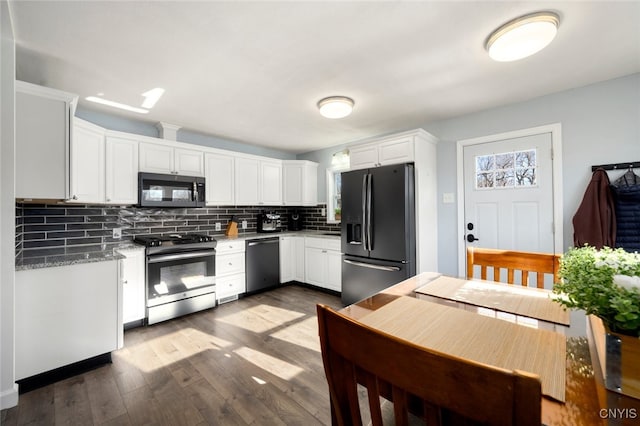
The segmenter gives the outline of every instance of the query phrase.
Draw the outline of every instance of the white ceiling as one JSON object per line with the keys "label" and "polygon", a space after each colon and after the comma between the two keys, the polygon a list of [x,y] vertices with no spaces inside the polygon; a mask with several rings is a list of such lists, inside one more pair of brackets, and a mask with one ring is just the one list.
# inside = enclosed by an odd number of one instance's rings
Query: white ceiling
{"label": "white ceiling", "polygon": [[[85,107],[151,122],[164,121],[197,132],[296,153],[300,153],[363,138],[421,126],[429,122],[515,102],[640,71],[640,1],[498,2],[465,1],[381,2],[289,2],[135,1],[113,2],[83,1],[10,1],[17,48],[17,79],[76,93]],[[559,32],[552,44],[537,55],[510,64],[490,61],[483,46],[489,32],[517,16],[541,10],[553,10],[561,16]],[[140,107],[143,92],[162,86],[167,92],[148,115],[128,113],[86,102],[83,98],[101,93],[108,99]],[[317,114],[316,101],[330,95],[350,96],[356,102],[352,116],[339,120],[328,120]]]}

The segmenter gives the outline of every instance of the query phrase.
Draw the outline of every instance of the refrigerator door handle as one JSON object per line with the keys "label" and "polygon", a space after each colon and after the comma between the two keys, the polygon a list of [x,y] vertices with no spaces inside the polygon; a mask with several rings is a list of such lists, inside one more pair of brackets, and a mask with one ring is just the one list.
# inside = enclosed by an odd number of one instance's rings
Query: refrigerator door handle
{"label": "refrigerator door handle", "polygon": [[362,237],[362,242],[364,250],[368,250],[367,239],[367,231],[366,233],[367,225],[366,221],[367,207],[367,180],[368,174],[364,174],[362,182],[362,230],[363,228]]}
{"label": "refrigerator door handle", "polygon": [[378,265],[360,262],[345,259],[344,262],[345,263],[356,266],[362,267],[379,270],[385,271],[392,272],[400,271],[401,268],[393,266],[388,266]]}
{"label": "refrigerator door handle", "polygon": [[371,215],[372,205],[372,175],[367,173],[367,217],[366,222],[367,246],[368,244],[367,250],[369,251],[373,250],[372,233]]}

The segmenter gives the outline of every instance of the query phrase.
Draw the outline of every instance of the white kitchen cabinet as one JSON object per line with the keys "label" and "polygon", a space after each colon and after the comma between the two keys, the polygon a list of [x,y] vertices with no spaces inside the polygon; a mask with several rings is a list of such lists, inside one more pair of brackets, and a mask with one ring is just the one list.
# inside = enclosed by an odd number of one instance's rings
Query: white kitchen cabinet
{"label": "white kitchen cabinet", "polygon": [[260,160],[260,194],[259,205],[282,205],[282,163],[279,161],[266,161]]}
{"label": "white kitchen cabinet", "polygon": [[282,165],[281,161],[273,160],[264,160],[252,157],[236,157],[235,162],[235,205],[282,205]]}
{"label": "white kitchen cabinet", "polygon": [[56,267],[15,271],[15,380],[22,379],[113,351],[122,346],[123,339],[122,306],[122,295],[119,283],[119,260],[87,263]]}
{"label": "white kitchen cabinet", "polygon": [[317,174],[318,164],[310,161],[302,160],[287,160],[282,162],[283,174],[283,204],[289,206],[317,206]]}
{"label": "white kitchen cabinet", "polygon": [[204,157],[205,161],[206,195],[206,205],[222,205],[227,206],[235,204],[235,195],[234,184],[235,178],[234,174],[235,166],[235,160],[232,155],[206,152]]}
{"label": "white kitchen cabinet", "polygon": [[305,254],[304,237],[292,236],[281,236],[280,241],[280,283],[286,283],[292,281],[305,282]]}
{"label": "white kitchen cabinet", "polygon": [[324,288],[340,292],[341,290],[341,262],[340,239],[336,238],[327,238],[305,237],[305,282],[314,285]]}
{"label": "white kitchen cabinet", "polygon": [[106,153],[105,164],[105,202],[109,204],[127,205],[138,203],[138,140],[107,135],[105,142],[105,149]]}
{"label": "white kitchen cabinet", "polygon": [[216,298],[219,303],[224,303],[232,300],[236,300],[239,294],[246,292],[245,259],[245,240],[223,240],[218,243],[216,247],[216,257],[215,261],[216,275]]}
{"label": "white kitchen cabinet", "polygon": [[123,324],[139,321],[144,319],[146,315],[146,296],[145,291],[146,287],[145,266],[145,249],[142,247],[119,250],[119,253],[126,257],[121,260],[121,272]]}
{"label": "white kitchen cabinet", "polygon": [[72,94],[16,80],[15,87],[16,91],[15,102],[16,106],[15,125],[15,197],[21,199],[67,199],[69,195],[69,169],[70,142],[75,109],[77,102],[77,96]]}
{"label": "white kitchen cabinet", "polygon": [[168,143],[166,144],[143,142],[139,144],[139,170],[143,172],[170,174],[176,174],[188,176],[204,176],[204,151],[174,146]]}
{"label": "white kitchen cabinet", "polygon": [[414,161],[414,140],[412,136],[401,136],[386,139],[378,142],[355,146],[349,148],[350,162],[351,169],[358,169],[381,166],[383,165],[404,163]]}
{"label": "white kitchen cabinet", "polygon": [[236,157],[235,162],[235,205],[259,205],[259,191],[260,177],[259,160],[252,158]]}
{"label": "white kitchen cabinet", "polygon": [[105,129],[83,120],[77,119],[74,122],[70,154],[70,197],[69,202],[78,203],[103,203],[105,199]]}

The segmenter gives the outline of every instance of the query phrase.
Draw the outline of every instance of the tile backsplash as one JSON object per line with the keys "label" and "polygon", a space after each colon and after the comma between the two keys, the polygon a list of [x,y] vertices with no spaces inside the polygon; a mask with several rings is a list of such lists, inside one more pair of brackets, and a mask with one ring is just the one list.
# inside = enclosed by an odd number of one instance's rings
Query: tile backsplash
{"label": "tile backsplash", "polygon": [[[273,207],[251,206],[245,207],[223,206],[179,209],[162,209],[112,206],[24,204],[18,203],[16,207],[16,257],[38,257],[104,250],[110,245],[115,245],[132,239],[135,234],[204,233],[212,236],[223,235],[229,221],[234,215],[238,221],[239,234],[256,232],[257,216],[262,210],[273,211],[282,215],[282,228],[287,229],[288,215],[297,210],[303,217],[303,229],[340,232],[340,224],[326,224],[326,218],[321,214],[326,205],[319,205],[315,207]],[[113,239],[113,228],[122,228],[122,239]],[[247,220],[247,229],[240,229],[240,225],[243,220]],[[216,223],[220,223],[222,230],[216,231]]]}

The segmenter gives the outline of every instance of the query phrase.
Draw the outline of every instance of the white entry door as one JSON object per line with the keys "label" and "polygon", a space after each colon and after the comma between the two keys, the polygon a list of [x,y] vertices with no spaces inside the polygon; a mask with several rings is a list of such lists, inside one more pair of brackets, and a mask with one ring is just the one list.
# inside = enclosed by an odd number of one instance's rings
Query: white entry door
{"label": "white entry door", "polygon": [[554,189],[560,186],[554,184],[554,171],[552,155],[553,137],[551,130],[540,131],[531,128],[531,132],[523,131],[459,142],[459,152],[462,156],[462,188],[464,195],[461,215],[464,239],[460,246],[460,275],[464,275],[466,258],[464,254],[468,246],[535,252],[557,253],[563,249],[557,246],[556,229],[557,207],[554,202]]}

